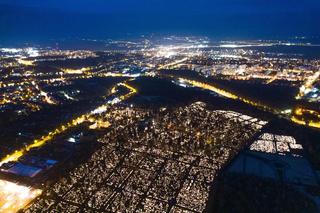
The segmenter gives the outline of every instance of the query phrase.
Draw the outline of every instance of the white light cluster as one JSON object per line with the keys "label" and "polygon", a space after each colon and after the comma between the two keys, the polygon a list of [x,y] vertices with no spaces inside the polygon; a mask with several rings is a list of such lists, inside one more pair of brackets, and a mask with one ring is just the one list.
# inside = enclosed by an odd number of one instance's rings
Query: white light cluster
{"label": "white light cluster", "polygon": [[16,183],[11,182],[3,180],[0,180],[0,212],[16,212],[25,207],[31,201],[36,197],[40,195],[42,191],[39,189],[34,189],[30,187],[23,186]]}

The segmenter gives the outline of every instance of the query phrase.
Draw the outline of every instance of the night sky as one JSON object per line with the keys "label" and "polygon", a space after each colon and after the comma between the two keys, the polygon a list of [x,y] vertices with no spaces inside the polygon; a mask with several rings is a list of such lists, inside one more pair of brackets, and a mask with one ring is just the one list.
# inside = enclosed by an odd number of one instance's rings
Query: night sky
{"label": "night sky", "polygon": [[31,41],[68,38],[94,38],[98,39],[109,38],[122,38],[138,36],[142,34],[169,35],[201,35],[219,39],[228,38],[240,39],[267,38],[274,39],[295,36],[311,36],[320,34],[320,0],[189,0],[0,0],[0,44],[15,41],[31,42]]}

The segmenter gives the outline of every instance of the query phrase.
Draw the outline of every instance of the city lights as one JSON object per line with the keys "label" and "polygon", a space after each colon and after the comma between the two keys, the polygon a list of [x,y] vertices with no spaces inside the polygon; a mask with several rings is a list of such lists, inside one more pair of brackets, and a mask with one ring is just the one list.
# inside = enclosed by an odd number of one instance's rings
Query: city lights
{"label": "city lights", "polygon": [[[291,157],[303,159],[304,146],[316,153],[317,146],[306,141],[302,146],[298,136],[320,128],[319,95],[319,59],[306,60],[300,55],[273,51],[279,47],[310,47],[305,43],[278,40],[270,41],[259,40],[247,41],[211,41],[207,38],[170,36],[162,39],[144,37],[135,41],[117,40],[103,40],[99,47],[104,50],[68,50],[57,47],[0,48],[0,66],[1,70],[0,89],[0,111],[3,116],[2,126],[3,148],[0,153],[0,172],[2,176],[0,183],[0,212],[17,212],[22,210],[28,212],[86,212],[90,210],[108,212],[154,212],[158,211],[183,212],[205,212],[215,179],[236,158],[247,152],[278,158]],[[287,128],[297,135],[287,134]],[[280,133],[270,133],[278,128]]]}
{"label": "city lights", "polygon": [[11,182],[3,180],[0,180],[0,212],[7,213],[14,213],[23,208],[30,202],[35,198],[40,195],[42,191],[38,189],[34,189],[30,187],[23,186],[16,183]]}

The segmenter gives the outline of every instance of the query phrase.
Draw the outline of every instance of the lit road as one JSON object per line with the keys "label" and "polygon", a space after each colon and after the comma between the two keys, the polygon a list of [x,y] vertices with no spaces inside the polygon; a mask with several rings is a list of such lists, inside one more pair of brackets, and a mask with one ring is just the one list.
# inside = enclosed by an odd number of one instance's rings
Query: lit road
{"label": "lit road", "polygon": [[111,93],[116,92],[116,88],[120,86],[122,86],[128,89],[129,91],[127,94],[117,97],[113,100],[108,102],[107,104],[103,105],[100,106],[88,113],[82,115],[72,120],[67,123],[60,126],[59,127],[38,139],[34,140],[31,144],[19,150],[17,150],[12,153],[8,155],[0,161],[0,166],[4,164],[12,161],[16,161],[28,151],[33,148],[40,147],[51,141],[56,136],[66,131],[71,128],[79,125],[90,119],[92,115],[100,113],[106,111],[108,105],[116,104],[129,98],[138,92],[137,91],[137,90],[126,82],[122,83],[118,83],[116,87],[112,88]]}
{"label": "lit road", "polygon": [[[312,127],[320,129],[320,114],[317,112],[313,110],[305,109],[301,108],[297,108],[294,112],[294,115],[291,116],[291,121],[298,124]],[[317,119],[318,122],[314,121],[311,120],[307,122],[301,119],[305,114],[313,115],[312,116]]]}
{"label": "lit road", "polygon": [[[95,119],[93,115],[102,113],[108,110],[107,109],[108,105],[112,105],[118,103],[127,99],[137,93],[137,90],[126,82],[123,82],[118,84],[112,88],[110,93],[114,95],[117,91],[118,86],[124,87],[130,91],[127,94],[121,95],[89,112],[78,117],[59,127],[38,139],[34,140],[31,144],[19,150],[17,150],[10,154],[0,161],[0,166],[4,164],[9,162],[16,161],[32,148],[40,147],[51,141],[58,135],[65,132],[69,129],[83,123],[87,121],[93,122]],[[0,212],[12,213],[17,212],[24,207],[34,199],[42,193],[42,190],[20,185],[19,184],[3,180],[0,180]]]}
{"label": "lit road", "polygon": [[[241,101],[249,105],[256,107],[265,111],[270,112],[276,115],[281,115],[282,117],[281,111],[268,106],[262,104],[237,95],[209,84],[197,81],[187,79],[183,78],[179,78],[179,82],[184,82],[196,87],[212,91],[222,96],[230,99],[237,100]],[[286,115],[285,118],[297,124],[311,127],[316,128],[320,128],[320,116],[317,112],[310,110],[304,109],[300,109],[300,113],[297,114],[297,110],[293,111],[293,114],[289,115]],[[313,115],[318,118],[318,121],[311,121],[307,122],[302,119],[301,116],[306,113]]]}
{"label": "lit road", "polygon": [[274,113],[279,111],[263,104],[253,101],[243,97],[237,95],[225,90],[218,88],[218,87],[197,81],[187,79],[183,78],[179,78],[180,81],[185,82],[193,86],[208,90],[212,91],[222,96],[230,99],[239,100],[245,103],[258,108]]}
{"label": "lit road", "polygon": [[158,68],[158,70],[165,69],[169,67],[174,66],[183,62],[187,61],[189,58],[187,57],[180,59],[164,65],[160,65]]}

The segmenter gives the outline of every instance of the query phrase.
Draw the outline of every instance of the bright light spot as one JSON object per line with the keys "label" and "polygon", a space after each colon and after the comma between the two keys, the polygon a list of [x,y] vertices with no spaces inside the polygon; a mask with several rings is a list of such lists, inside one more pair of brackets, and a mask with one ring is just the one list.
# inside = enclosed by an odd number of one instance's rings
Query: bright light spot
{"label": "bright light spot", "polygon": [[292,113],[292,109],[285,109],[287,110],[283,110],[282,113],[285,114],[291,114]]}
{"label": "bright light spot", "polygon": [[39,55],[39,51],[36,49],[32,48],[28,48],[27,47],[26,52],[29,56],[30,57],[38,57]]}
{"label": "bright light spot", "polygon": [[77,69],[62,69],[63,72],[69,74],[83,74],[85,72],[90,70],[92,68],[88,67],[83,67],[85,68]]}
{"label": "bright light spot", "polygon": [[224,45],[220,45],[220,47],[225,48],[237,48],[241,46],[234,44],[226,44]]}
{"label": "bright light spot", "polygon": [[156,56],[159,57],[171,58],[172,57],[176,55],[178,53],[174,51],[169,49],[163,48],[164,49],[160,49],[157,53]]}
{"label": "bright light spot", "polygon": [[91,114],[94,114],[92,115],[96,114],[100,114],[107,111],[108,107],[106,106],[102,106],[100,107],[99,107],[92,111]]}
{"label": "bright light spot", "polygon": [[49,104],[56,104],[56,103],[46,92],[41,90],[40,93],[40,95],[44,97],[46,103],[47,102]]}
{"label": "bright light spot", "polygon": [[66,141],[73,143],[77,142],[76,141],[75,138],[72,137],[70,138]]}
{"label": "bright light spot", "polygon": [[34,61],[28,60],[27,60],[20,58],[19,60],[18,58],[18,63],[19,63],[26,66],[30,66],[34,65]]}
{"label": "bright light spot", "polygon": [[71,100],[76,100],[76,99],[72,97],[65,92],[62,92],[62,93],[66,99]]}
{"label": "bright light spot", "polygon": [[21,52],[21,49],[11,48],[1,48],[0,51],[6,52],[9,53],[17,53]]}
{"label": "bright light spot", "polygon": [[304,96],[313,91],[313,85],[319,80],[320,76],[320,71],[318,71],[308,78],[300,88],[299,90],[299,94],[296,97],[296,99],[300,99]]}
{"label": "bright light spot", "polygon": [[0,180],[0,212],[12,213],[10,212],[16,212],[25,207],[30,202],[35,198],[40,195],[42,191],[39,189],[34,189],[30,187],[23,186],[16,183]]}

